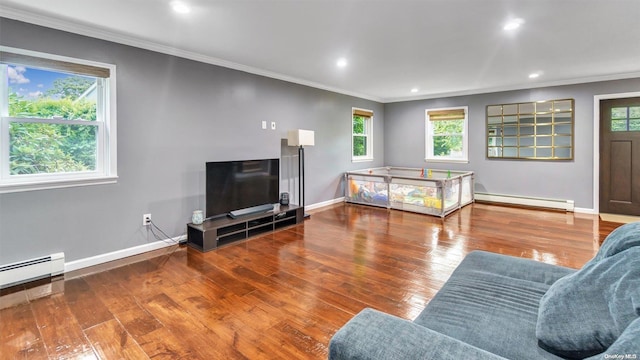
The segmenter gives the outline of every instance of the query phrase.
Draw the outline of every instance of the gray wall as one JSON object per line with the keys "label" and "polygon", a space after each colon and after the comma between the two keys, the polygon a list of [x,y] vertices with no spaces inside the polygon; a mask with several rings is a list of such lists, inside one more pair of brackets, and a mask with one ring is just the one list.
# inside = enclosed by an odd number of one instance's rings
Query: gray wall
{"label": "gray wall", "polygon": [[[427,167],[437,169],[470,170],[475,171],[476,191],[498,194],[543,197],[548,198],[574,200],[577,208],[594,209],[593,188],[593,107],[594,95],[640,91],[640,79],[625,80],[600,82],[476,95],[385,104],[385,160],[387,165],[415,167]],[[575,99],[575,152],[573,161],[487,160],[486,153],[485,109],[486,105],[544,100],[558,99],[571,98]],[[425,109],[465,105],[469,107],[469,163],[463,164],[425,163]]]}
{"label": "gray wall", "polygon": [[[306,148],[306,205],[343,197],[342,176],[344,171],[384,165],[383,104],[153,52],[15,21],[0,18],[0,41],[1,45],[115,64],[117,69],[118,184],[90,186],[6,194],[0,194],[0,265],[64,250],[67,262],[155,241],[141,226],[142,213],[152,213],[152,220],[172,236],[184,235],[192,210],[204,208],[204,166],[207,161],[283,157],[283,172],[290,173],[291,162],[297,166],[296,153],[282,144],[288,130],[299,128],[315,130],[316,146]],[[350,156],[351,142],[351,107],[371,109],[375,112],[374,134],[375,138],[374,162],[352,164]],[[275,131],[261,129],[261,120],[278,123]],[[292,187],[289,181],[283,181],[281,191],[288,191]]]}

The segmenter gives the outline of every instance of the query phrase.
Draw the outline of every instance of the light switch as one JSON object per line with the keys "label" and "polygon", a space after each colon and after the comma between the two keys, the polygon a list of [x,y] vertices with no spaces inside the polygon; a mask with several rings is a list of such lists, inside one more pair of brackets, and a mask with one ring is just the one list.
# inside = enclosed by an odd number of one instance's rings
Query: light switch
{"label": "light switch", "polygon": [[267,129],[267,123],[266,121],[262,121],[262,129]]}
{"label": "light switch", "polygon": [[276,122],[271,122],[271,129],[274,130],[276,129]]}

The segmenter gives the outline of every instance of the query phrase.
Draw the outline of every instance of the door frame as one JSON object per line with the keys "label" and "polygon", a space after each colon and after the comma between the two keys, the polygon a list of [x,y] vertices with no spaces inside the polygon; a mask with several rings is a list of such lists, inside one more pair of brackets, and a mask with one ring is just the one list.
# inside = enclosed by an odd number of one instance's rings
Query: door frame
{"label": "door frame", "polygon": [[600,101],[603,100],[629,98],[636,97],[640,97],[640,92],[628,92],[624,93],[594,95],[594,113],[593,132],[594,136],[593,151],[593,206],[594,214],[599,214],[599,201],[600,177],[599,179],[600,171],[600,114]]}

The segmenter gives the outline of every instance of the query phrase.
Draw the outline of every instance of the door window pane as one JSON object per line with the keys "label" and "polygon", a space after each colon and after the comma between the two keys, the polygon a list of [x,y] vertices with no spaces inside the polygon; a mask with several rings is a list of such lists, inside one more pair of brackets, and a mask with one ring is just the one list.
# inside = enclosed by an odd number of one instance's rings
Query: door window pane
{"label": "door window pane", "polygon": [[625,119],[621,120],[611,120],[611,131],[615,131],[613,132],[620,131],[627,131],[627,120]]}
{"label": "door window pane", "polygon": [[627,107],[617,107],[611,109],[611,118],[614,119],[627,119]]}

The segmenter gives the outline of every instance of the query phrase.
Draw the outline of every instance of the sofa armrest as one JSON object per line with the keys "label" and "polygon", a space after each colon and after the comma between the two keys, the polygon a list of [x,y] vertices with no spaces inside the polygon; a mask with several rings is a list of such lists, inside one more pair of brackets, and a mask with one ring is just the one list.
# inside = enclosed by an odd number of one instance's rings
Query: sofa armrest
{"label": "sofa armrest", "polygon": [[364,309],[341,328],[332,338],[329,345],[329,360],[350,359],[366,360],[401,359],[407,360],[414,359],[466,359],[489,360],[504,359],[504,358],[406,320],[371,309]]}

